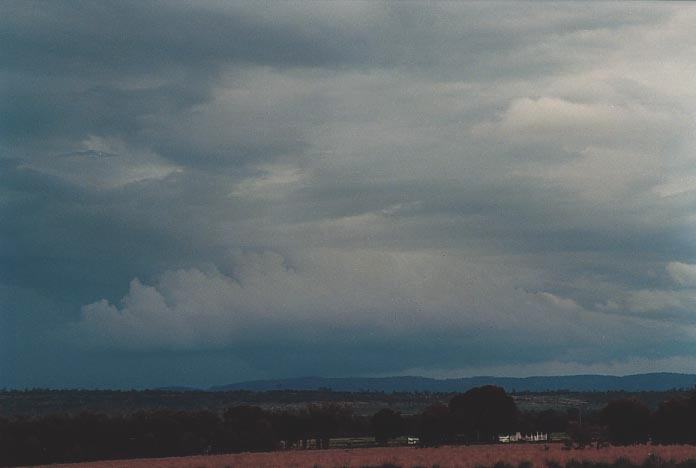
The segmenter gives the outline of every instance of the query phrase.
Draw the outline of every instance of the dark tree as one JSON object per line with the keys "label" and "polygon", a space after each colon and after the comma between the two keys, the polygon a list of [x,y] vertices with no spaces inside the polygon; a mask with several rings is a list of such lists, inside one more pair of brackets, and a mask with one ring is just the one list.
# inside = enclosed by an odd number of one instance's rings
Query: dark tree
{"label": "dark tree", "polygon": [[305,422],[301,420],[302,416],[291,412],[283,411],[285,412],[276,413],[271,416],[273,425],[279,438],[285,443],[285,448],[289,448],[296,444],[299,444],[308,438],[308,426]]}
{"label": "dark tree", "polygon": [[502,388],[490,385],[472,389],[463,394],[456,395],[449,403],[449,409],[452,416],[455,430],[460,434],[464,434],[470,441],[493,441],[499,433],[508,432],[514,430],[518,417],[517,407],[513,399]]}
{"label": "dark tree", "polygon": [[695,441],[694,432],[694,409],[688,399],[680,398],[675,398],[661,403],[653,415],[651,424],[652,430],[652,437],[655,442],[664,444],[677,443],[691,443]]}
{"label": "dark tree", "polygon": [[385,408],[374,414],[371,420],[372,427],[375,439],[380,444],[386,444],[390,438],[391,439],[403,434],[404,428],[404,422],[401,416],[401,414],[390,409]]}
{"label": "dark tree", "polygon": [[605,439],[604,437],[601,437],[601,427],[596,426],[589,423],[573,421],[568,424],[567,432],[571,442],[575,444],[577,448],[583,448],[589,445],[591,445],[592,441],[600,438]]}
{"label": "dark tree", "polygon": [[560,432],[566,432],[568,427],[569,418],[566,412],[556,411],[551,409],[540,411],[529,411],[520,413],[518,420],[518,430],[524,433],[532,433],[537,431],[545,433]]}
{"label": "dark tree", "polygon": [[275,448],[278,441],[271,425],[270,418],[261,408],[253,406],[238,406],[228,409],[223,415],[223,429],[222,438],[217,442],[223,451],[268,451]]}
{"label": "dark tree", "polygon": [[440,404],[434,404],[425,409],[420,416],[418,426],[418,435],[423,445],[439,445],[452,439],[451,417],[447,406]]}
{"label": "dark tree", "polygon": [[646,405],[636,399],[623,399],[610,402],[601,412],[601,421],[607,428],[609,438],[612,443],[622,445],[637,443],[643,443],[647,441],[649,436],[650,412]]}
{"label": "dark tree", "polygon": [[318,448],[328,448],[329,444],[330,438],[342,435],[347,435],[345,428],[349,427],[353,417],[351,407],[332,403],[331,404],[315,405],[308,405],[307,410],[309,418],[309,424],[311,433],[316,440]]}

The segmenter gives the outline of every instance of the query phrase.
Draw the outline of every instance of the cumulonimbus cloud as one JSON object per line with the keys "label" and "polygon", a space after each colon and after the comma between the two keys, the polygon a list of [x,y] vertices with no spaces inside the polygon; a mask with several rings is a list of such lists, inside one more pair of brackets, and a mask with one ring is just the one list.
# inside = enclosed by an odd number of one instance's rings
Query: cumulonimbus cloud
{"label": "cumulonimbus cloud", "polygon": [[[533,280],[534,272],[510,264],[506,273],[484,262],[447,257],[431,252],[412,253],[355,251],[343,252],[324,249],[296,258],[291,266],[283,256],[271,252],[234,254],[234,274],[224,274],[214,268],[203,271],[196,269],[168,271],[152,287],[134,279],[118,306],[102,300],[83,306],[80,320],[63,330],[63,336],[88,348],[140,351],[152,350],[237,349],[253,346],[284,347],[293,343],[320,347],[328,345],[327,339],[348,343],[356,337],[366,342],[376,339],[383,343],[403,343],[418,339],[442,340],[443,351],[457,347],[455,336],[469,336],[475,331],[476,339],[506,344],[526,360],[538,361],[523,350],[535,336],[556,359],[569,359],[592,343],[595,349],[584,357],[593,363],[619,349],[631,353],[639,352],[638,342],[652,342],[672,333],[670,324],[587,309],[570,299],[548,292],[527,292],[520,286]],[[501,365],[500,357],[468,356],[462,361],[493,365]]]}
{"label": "cumulonimbus cloud", "polygon": [[316,356],[314,373],[332,373],[345,355],[354,356],[353,373],[439,366],[473,370],[497,362],[557,363],[582,360],[577,370],[629,358],[639,363],[696,353],[693,342],[695,192],[693,58],[695,51],[694,11],[673,5],[562,5],[477,3],[422,5],[285,3],[269,9],[250,4],[164,4],[156,9],[135,3],[94,4],[78,12],[58,1],[40,5],[13,3],[1,20],[3,75],[0,146],[0,248],[3,258],[0,280],[14,302],[2,309],[2,360],[25,374],[24,383],[41,385],[50,374],[78,382],[91,372],[103,375],[117,356],[125,362],[164,350],[172,368],[184,354],[204,374],[216,350],[227,350],[252,371],[286,372],[285,355]]}

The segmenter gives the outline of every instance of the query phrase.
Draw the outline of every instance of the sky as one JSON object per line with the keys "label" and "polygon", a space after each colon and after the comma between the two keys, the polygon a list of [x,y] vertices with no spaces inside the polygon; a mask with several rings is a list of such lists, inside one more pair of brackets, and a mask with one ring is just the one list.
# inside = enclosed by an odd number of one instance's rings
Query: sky
{"label": "sky", "polygon": [[2,1],[0,9],[0,388],[140,388],[173,385],[208,386],[266,377],[419,375],[434,377],[559,375],[585,373],[696,372],[696,34],[696,6],[687,3],[523,2],[518,3],[58,1]]}

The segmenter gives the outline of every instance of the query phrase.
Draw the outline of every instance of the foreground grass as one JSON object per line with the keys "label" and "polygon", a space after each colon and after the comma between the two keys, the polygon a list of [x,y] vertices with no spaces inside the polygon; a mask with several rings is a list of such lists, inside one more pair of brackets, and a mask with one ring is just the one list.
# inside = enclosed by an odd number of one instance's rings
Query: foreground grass
{"label": "foreground grass", "polygon": [[227,468],[248,467],[271,468],[294,467],[325,468],[344,467],[417,468],[448,467],[477,468],[527,468],[538,467],[561,468],[630,468],[639,466],[647,468],[679,468],[696,467],[696,446],[677,445],[669,446],[640,445],[624,447],[589,448],[564,451],[561,444],[530,445],[503,445],[449,446],[434,448],[392,447],[377,448],[286,451],[172,458],[106,461],[61,466],[107,468],[143,468],[147,467],[196,468]]}

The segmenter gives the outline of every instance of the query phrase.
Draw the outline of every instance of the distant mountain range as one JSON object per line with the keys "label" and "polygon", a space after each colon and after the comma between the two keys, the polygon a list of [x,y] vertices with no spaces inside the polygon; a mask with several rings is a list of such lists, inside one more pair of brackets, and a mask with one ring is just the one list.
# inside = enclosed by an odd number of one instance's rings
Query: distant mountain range
{"label": "distant mountain range", "polygon": [[221,386],[211,387],[211,391],[247,390],[254,391],[285,390],[308,390],[327,389],[352,392],[365,391],[401,392],[412,391],[447,392],[459,392],[483,385],[496,385],[504,388],[508,391],[525,391],[536,392],[566,390],[575,391],[661,391],[673,389],[688,389],[696,387],[696,375],[672,373],[650,373],[622,376],[594,375],[552,376],[541,376],[520,378],[484,376],[463,378],[441,379],[405,376],[401,377],[356,377],[334,378],[310,377],[248,381]]}

